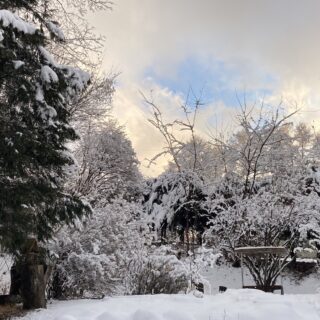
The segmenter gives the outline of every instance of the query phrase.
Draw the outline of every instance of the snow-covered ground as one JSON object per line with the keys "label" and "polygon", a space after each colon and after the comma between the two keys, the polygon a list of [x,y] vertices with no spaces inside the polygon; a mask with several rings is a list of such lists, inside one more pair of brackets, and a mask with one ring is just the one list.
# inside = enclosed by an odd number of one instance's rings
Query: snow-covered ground
{"label": "snow-covered ground", "polygon": [[[217,294],[219,286],[224,286],[231,289],[241,289],[241,272],[240,268],[236,268],[226,265],[221,266],[216,266],[203,271],[202,273],[207,282],[205,285],[205,290],[206,294]],[[320,273],[312,273],[312,274],[305,276],[299,281],[291,276],[284,276],[282,280],[279,278],[278,282],[282,282],[284,287],[285,293],[296,294],[310,294],[320,292]],[[12,259],[10,256],[2,254],[0,257],[0,294],[8,294],[10,286],[10,270],[12,263]],[[248,270],[245,269],[245,284],[253,284],[252,277],[249,275]]]}
{"label": "snow-covered ground", "polygon": [[[227,265],[219,266],[213,268],[209,268],[205,271],[202,272],[205,279],[209,282],[210,286],[205,288],[207,294],[213,294],[218,293],[219,286],[224,286],[228,288],[239,289],[242,287],[241,280],[241,269],[232,267]],[[293,275],[289,276],[288,275],[278,279],[278,283],[282,283],[284,287],[284,292],[292,294],[310,294],[317,293],[320,288],[320,273],[313,273],[305,276],[299,281],[293,277]],[[249,285],[253,285],[254,283],[252,278],[249,274],[247,269],[245,269],[245,284]]]}
{"label": "snow-covered ground", "polygon": [[255,290],[229,290],[224,293],[198,298],[192,295],[167,295],[127,296],[107,298],[100,300],[83,300],[56,302],[49,304],[47,309],[33,312],[22,318],[24,320],[271,320],[320,320],[320,295],[280,295],[265,293]]}

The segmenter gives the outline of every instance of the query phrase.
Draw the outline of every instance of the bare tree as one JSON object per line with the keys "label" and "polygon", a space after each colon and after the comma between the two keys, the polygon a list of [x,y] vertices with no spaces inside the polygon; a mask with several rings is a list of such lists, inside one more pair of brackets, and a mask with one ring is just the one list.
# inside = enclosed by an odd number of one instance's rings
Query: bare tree
{"label": "bare tree", "polygon": [[93,69],[95,69],[101,65],[101,53],[103,49],[105,40],[103,36],[96,34],[95,30],[89,23],[87,19],[88,12],[111,10],[113,3],[107,0],[43,0],[43,5],[42,10],[53,12],[56,19],[63,28],[64,41],[53,50],[57,60],[62,62],[75,64],[84,69],[90,72]]}
{"label": "bare tree", "polygon": [[125,135],[123,127],[119,126],[115,120],[110,120],[104,124],[98,127],[89,127],[88,131],[81,141],[75,153],[77,159],[79,163],[79,170],[71,187],[75,192],[87,197],[91,202],[94,207],[98,204],[102,206],[113,198],[121,195],[125,197],[127,193],[134,193],[138,183],[141,177],[138,168],[139,163],[130,141]]}
{"label": "bare tree", "polygon": [[[34,14],[45,17],[48,16],[54,16],[55,20],[43,18],[41,23],[50,35],[58,40],[51,43],[50,50],[57,62],[63,65],[72,64],[88,72],[91,76],[90,84],[82,94],[71,105],[69,111],[78,129],[85,131],[91,122],[103,121],[109,115],[114,92],[114,83],[118,73],[114,72],[105,73],[100,71],[103,63],[102,52],[104,47],[105,39],[103,36],[96,34],[95,30],[89,23],[87,19],[88,12],[106,10],[112,10],[112,2],[105,0],[42,0],[39,6],[34,9]],[[62,26],[63,31],[59,28]]]}
{"label": "bare tree", "polygon": [[195,171],[198,161],[197,139],[195,131],[196,120],[199,109],[202,104],[200,99],[196,98],[193,104],[190,107],[190,97],[192,90],[190,89],[184,104],[180,106],[184,116],[184,119],[178,119],[168,122],[165,121],[160,107],[157,105],[152,96],[148,99],[142,92],[141,94],[146,104],[151,108],[153,117],[148,120],[159,132],[164,138],[166,145],[162,151],[149,160],[149,166],[155,163],[156,160],[162,156],[169,155],[179,172],[183,170],[183,168],[179,160],[179,155],[185,146],[187,142],[177,137],[179,131],[187,131],[190,135],[189,143],[192,147],[192,156],[193,158],[191,170]]}
{"label": "bare tree", "polygon": [[222,158],[225,159],[225,151],[233,151],[233,155],[238,155],[233,160],[237,170],[244,179],[243,197],[250,197],[254,191],[256,183],[257,176],[266,174],[264,165],[266,156],[270,151],[273,145],[289,137],[280,136],[279,133],[288,125],[288,121],[297,111],[292,112],[288,114],[282,114],[282,103],[281,101],[274,111],[269,114],[263,100],[258,111],[255,104],[249,108],[244,100],[244,104],[240,104],[241,111],[238,117],[239,130],[231,138],[225,142],[218,137],[212,137],[212,144],[218,148],[222,153]]}
{"label": "bare tree", "polygon": [[112,108],[113,96],[115,91],[114,84],[115,78],[118,76],[115,74],[98,76],[100,75],[93,73],[91,79],[91,81],[86,90],[81,94],[77,100],[73,101],[70,107],[70,112],[74,123],[77,128],[77,131],[84,136],[91,126],[103,126],[109,117]]}

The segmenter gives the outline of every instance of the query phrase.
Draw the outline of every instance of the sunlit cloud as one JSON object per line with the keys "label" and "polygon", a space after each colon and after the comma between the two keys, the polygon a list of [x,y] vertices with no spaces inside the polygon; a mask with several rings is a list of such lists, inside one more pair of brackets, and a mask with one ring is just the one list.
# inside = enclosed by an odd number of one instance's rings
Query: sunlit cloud
{"label": "sunlit cloud", "polygon": [[249,100],[264,99],[276,105],[281,101],[288,110],[300,109],[293,121],[306,121],[319,127],[320,109],[320,44],[318,40],[320,2],[316,0],[301,1],[297,0],[267,1],[246,0],[240,1],[221,1],[203,0],[195,2],[190,0],[129,0],[116,0],[112,12],[95,14],[90,18],[98,31],[106,36],[105,70],[116,67],[121,73],[114,103],[114,113],[121,123],[125,125],[141,162],[143,172],[148,175],[156,175],[166,167],[167,159],[159,160],[157,166],[150,169],[143,167],[146,159],[161,151],[164,146],[161,136],[147,121],[150,111],[144,103],[140,91],[148,95],[152,89],[156,101],[162,108],[169,120],[179,116],[179,105],[183,102],[191,86],[197,95],[202,95],[205,104],[199,113],[198,128],[199,135],[205,135],[219,128],[226,131],[233,126],[234,116],[239,107],[237,99],[245,94]]}

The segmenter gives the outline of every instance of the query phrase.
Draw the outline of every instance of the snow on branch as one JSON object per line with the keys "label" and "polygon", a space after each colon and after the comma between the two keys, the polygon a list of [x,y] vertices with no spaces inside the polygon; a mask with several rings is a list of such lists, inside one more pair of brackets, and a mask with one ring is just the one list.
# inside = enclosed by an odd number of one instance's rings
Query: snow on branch
{"label": "snow on branch", "polygon": [[52,21],[50,21],[46,23],[46,25],[48,29],[57,39],[61,41],[65,40],[65,37],[63,31],[59,28],[58,24]]}
{"label": "snow on branch", "polygon": [[[22,32],[26,34],[35,34],[35,33],[38,29],[33,25],[29,23],[24,21],[19,17],[15,14],[11,12],[8,10],[0,10],[0,20],[3,26],[6,27],[11,26],[16,29],[20,32]],[[0,35],[0,39],[1,41],[1,37]]]}

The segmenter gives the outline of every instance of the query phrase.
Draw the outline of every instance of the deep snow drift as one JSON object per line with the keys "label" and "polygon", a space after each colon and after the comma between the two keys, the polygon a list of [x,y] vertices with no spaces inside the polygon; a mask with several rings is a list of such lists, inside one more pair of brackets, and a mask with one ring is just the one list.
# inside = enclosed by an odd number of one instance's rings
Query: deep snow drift
{"label": "deep snow drift", "polygon": [[281,296],[277,294],[270,294],[255,290],[228,290],[226,293],[198,298],[192,295],[170,295],[126,296],[107,298],[100,300],[82,300],[57,302],[56,301],[48,305],[48,309],[33,312],[21,319],[38,320],[271,320],[283,320],[287,319],[294,320],[320,320],[320,295],[287,295]]}

